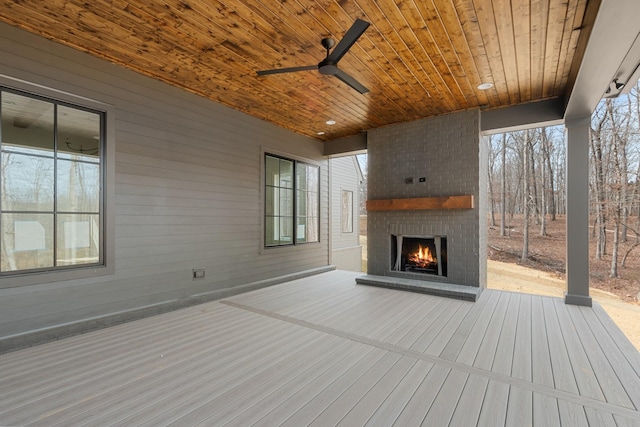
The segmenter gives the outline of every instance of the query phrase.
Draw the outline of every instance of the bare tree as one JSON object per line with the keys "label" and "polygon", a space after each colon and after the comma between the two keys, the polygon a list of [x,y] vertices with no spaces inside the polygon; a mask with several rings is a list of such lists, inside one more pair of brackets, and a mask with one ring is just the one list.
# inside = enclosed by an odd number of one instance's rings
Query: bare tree
{"label": "bare tree", "polygon": [[521,259],[524,260],[528,259],[529,255],[529,193],[530,189],[529,184],[529,154],[530,146],[529,139],[530,135],[528,129],[525,133],[523,164],[523,217],[524,215],[523,224],[523,246]]}
{"label": "bare tree", "polygon": [[[591,166],[594,170],[592,188],[596,201],[596,216],[594,226],[594,234],[596,238],[596,247],[595,258],[600,261],[606,253],[606,206],[605,183],[603,152],[603,141],[605,130],[606,114],[599,113],[600,117],[595,124],[595,128],[592,127],[590,132]],[[599,111],[596,111],[597,116]]]}
{"label": "bare tree", "polygon": [[507,206],[506,197],[506,161],[507,137],[506,133],[502,135],[501,141],[502,139],[501,156],[502,160],[501,165],[501,204],[500,227],[500,236],[505,236],[505,230],[506,204]]}
{"label": "bare tree", "polygon": [[[541,130],[541,148],[543,159],[543,188],[547,190],[545,192],[547,209],[550,216],[551,221],[556,221],[556,211],[554,170],[551,159],[551,153],[555,150],[551,139],[549,130],[546,127]],[[548,183],[545,183],[544,172],[545,172],[548,179]]]}

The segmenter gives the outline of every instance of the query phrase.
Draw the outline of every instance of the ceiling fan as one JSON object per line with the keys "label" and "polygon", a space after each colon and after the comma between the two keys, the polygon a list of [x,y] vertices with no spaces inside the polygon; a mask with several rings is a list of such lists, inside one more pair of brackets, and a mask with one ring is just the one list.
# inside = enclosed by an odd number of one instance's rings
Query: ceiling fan
{"label": "ceiling fan", "polygon": [[[365,31],[369,27],[370,23],[357,18],[356,20],[336,46],[333,38],[324,38],[321,42],[327,53],[326,58],[316,65],[266,70],[258,71],[257,74],[261,76],[266,75],[312,70],[316,69],[322,74],[336,77],[362,94],[369,91],[365,86],[360,83],[354,78],[338,68],[337,63],[347,52]],[[331,51],[335,44],[335,49]]]}

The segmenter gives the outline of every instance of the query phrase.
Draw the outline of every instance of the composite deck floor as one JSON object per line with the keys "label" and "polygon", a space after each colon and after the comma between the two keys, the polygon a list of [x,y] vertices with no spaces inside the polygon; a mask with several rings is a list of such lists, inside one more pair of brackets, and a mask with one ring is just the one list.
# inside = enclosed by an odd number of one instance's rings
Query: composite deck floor
{"label": "composite deck floor", "polygon": [[566,306],[561,299],[487,290],[476,303],[354,284],[358,273],[336,271],[14,352],[0,356],[0,425],[220,426],[307,426],[393,426],[640,426],[640,355],[597,303],[593,308]]}

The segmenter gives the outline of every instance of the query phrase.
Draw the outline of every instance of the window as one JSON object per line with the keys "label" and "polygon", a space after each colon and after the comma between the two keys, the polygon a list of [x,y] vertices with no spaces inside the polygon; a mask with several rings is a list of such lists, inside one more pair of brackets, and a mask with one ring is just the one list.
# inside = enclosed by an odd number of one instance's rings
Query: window
{"label": "window", "polygon": [[319,242],[319,167],[298,161],[267,154],[265,158],[265,247],[294,245],[300,243]]}
{"label": "window", "polygon": [[341,229],[342,233],[353,233],[353,191],[344,190],[342,191],[341,212]]}
{"label": "window", "polygon": [[103,148],[105,121],[104,113],[66,103],[0,87],[0,152],[1,158],[0,181],[0,275],[19,273],[70,269],[76,267],[100,266],[104,264],[103,211]]}

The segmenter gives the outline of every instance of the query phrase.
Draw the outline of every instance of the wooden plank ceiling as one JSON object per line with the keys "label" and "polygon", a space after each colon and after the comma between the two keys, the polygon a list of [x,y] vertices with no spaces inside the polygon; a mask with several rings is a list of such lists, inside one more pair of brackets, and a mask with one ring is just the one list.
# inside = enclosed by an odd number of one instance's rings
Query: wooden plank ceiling
{"label": "wooden plank ceiling", "polygon": [[[367,129],[469,108],[494,108],[562,96],[570,85],[571,65],[580,59],[576,49],[581,32],[591,23],[585,21],[586,0],[290,0],[15,0],[2,2],[0,20],[185,89],[296,132],[323,140],[357,134]],[[357,17],[372,24],[339,62],[339,67],[371,90],[362,95],[335,77],[322,75],[316,70],[258,77],[257,70],[318,64],[327,55],[319,41],[326,36],[339,41]],[[482,83],[491,83],[495,86],[485,91],[476,88]],[[326,120],[336,120],[335,126],[325,125]]]}

